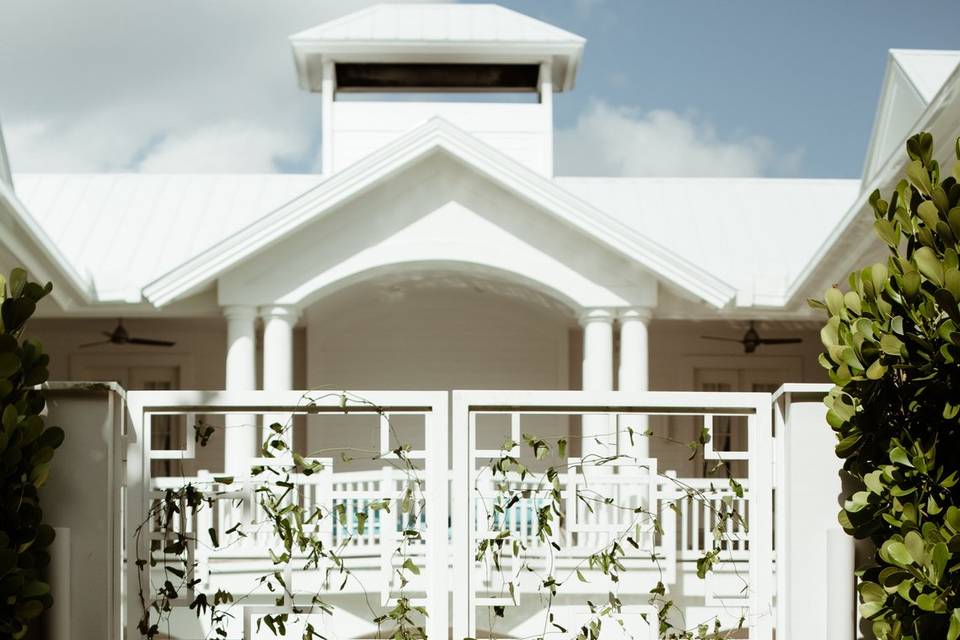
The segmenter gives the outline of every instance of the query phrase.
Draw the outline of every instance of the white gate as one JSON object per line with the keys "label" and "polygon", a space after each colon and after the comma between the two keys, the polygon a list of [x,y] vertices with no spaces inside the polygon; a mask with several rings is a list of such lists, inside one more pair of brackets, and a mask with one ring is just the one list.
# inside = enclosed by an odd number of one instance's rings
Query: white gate
{"label": "white gate", "polygon": [[[171,581],[162,603],[169,637],[184,639],[217,637],[200,612],[197,595],[231,592],[236,601],[220,605],[229,615],[228,638],[274,637],[268,629],[257,637],[257,622],[282,617],[287,629],[318,614],[317,632],[338,640],[371,637],[371,620],[403,601],[428,609],[421,621],[429,638],[452,638],[536,637],[565,628],[570,635],[615,609],[597,635],[616,638],[620,622],[639,640],[646,629],[655,638],[663,601],[674,603],[663,619],[747,629],[751,639],[771,640],[775,624],[772,495],[771,395],[763,393],[643,393],[560,391],[454,391],[449,415],[447,392],[205,392],[153,391],[128,393],[129,419],[125,497],[126,637],[143,637],[137,623]],[[310,565],[303,549],[284,549],[261,501],[265,497],[328,516],[299,525],[305,537],[337,550],[335,561]],[[224,455],[223,440],[257,442],[264,435],[285,441],[292,453],[267,458],[253,445],[244,456]],[[313,599],[334,598],[345,618],[333,621]],[[448,467],[448,432],[453,432],[453,473]],[[696,571],[705,561],[712,566],[701,580]],[[659,588],[664,596],[654,603],[650,592]],[[617,544],[620,556],[603,554]],[[271,423],[296,428],[271,430]],[[331,444],[331,433],[346,440]],[[388,498],[396,508],[381,509]]]}
{"label": "white gate", "polygon": [[[453,464],[453,638],[534,637],[553,632],[571,636],[599,620],[601,637],[658,638],[658,614],[667,600],[673,603],[664,618],[686,628],[747,629],[751,639],[771,640],[775,622],[773,545],[771,395],[764,393],[643,393],[560,391],[454,391],[452,400]],[[613,572],[603,572],[606,554],[616,543],[621,548]],[[712,567],[701,580],[696,571],[706,556]],[[650,599],[659,582],[665,594],[657,603]],[[682,456],[670,455],[670,443],[686,449]],[[687,449],[684,434],[693,434],[695,445]],[[679,474],[670,468],[675,465],[687,469]]]}
{"label": "white gate", "polygon": [[[144,637],[140,625],[145,612],[162,637],[191,638],[219,637],[209,612],[219,591],[230,592],[234,601],[216,602],[225,616],[220,622],[230,638],[275,637],[267,628],[258,636],[259,622],[286,627],[291,637],[302,637],[303,625],[312,624],[324,636],[332,615],[317,603],[338,597],[338,609],[344,611],[339,638],[355,638],[370,633],[371,621],[404,599],[413,607],[426,606],[430,614],[421,621],[429,637],[445,638],[448,632],[448,392],[243,392],[135,391],[127,394],[129,413],[125,498],[126,638]],[[304,549],[295,543],[284,548],[284,534],[264,505],[296,505],[303,508],[294,525],[315,544]],[[287,442],[271,446],[274,457],[264,457],[258,446],[263,437]],[[337,551],[319,562],[317,548]],[[335,433],[347,440],[336,443],[328,439]],[[235,455],[238,441],[247,455]],[[225,455],[225,439],[234,443]]]}

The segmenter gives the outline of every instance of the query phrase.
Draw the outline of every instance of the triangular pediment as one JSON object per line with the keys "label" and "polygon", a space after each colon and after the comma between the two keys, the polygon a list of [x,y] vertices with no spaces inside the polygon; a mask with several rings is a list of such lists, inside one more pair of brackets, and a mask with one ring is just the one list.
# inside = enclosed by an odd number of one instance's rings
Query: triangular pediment
{"label": "triangular pediment", "polygon": [[661,281],[717,307],[726,305],[735,296],[733,288],[622,223],[570,194],[556,184],[443,120],[433,119],[386,145],[376,152],[338,173],[145,287],[144,295],[153,304],[161,306],[201,289],[285,239],[299,233],[312,224],[330,216],[363,195],[392,181],[411,181],[405,174],[427,159],[434,158],[462,167],[476,180],[493,186],[542,213],[547,222],[585,236],[605,251],[645,270]]}

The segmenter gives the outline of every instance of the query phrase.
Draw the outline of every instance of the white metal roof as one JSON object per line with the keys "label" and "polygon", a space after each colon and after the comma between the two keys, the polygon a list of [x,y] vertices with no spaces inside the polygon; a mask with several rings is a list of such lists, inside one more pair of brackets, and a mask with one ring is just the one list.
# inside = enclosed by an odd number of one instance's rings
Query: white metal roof
{"label": "white metal roof", "polygon": [[249,175],[73,174],[16,174],[15,179],[18,194],[35,220],[74,269],[91,276],[97,300],[139,302],[144,285],[310,188],[322,179],[316,175]]}
{"label": "white metal roof", "polygon": [[84,271],[76,269],[45,231],[27,210],[8,182],[0,179],[0,263],[4,272],[15,267],[25,267],[32,277],[41,282],[49,281],[57,283],[51,296],[63,310],[78,305],[89,304],[94,301],[92,281]]}
{"label": "white metal roof", "polygon": [[373,42],[424,41],[487,42],[560,42],[569,43],[583,42],[583,38],[565,30],[495,4],[404,4],[378,4],[300,32],[293,37],[299,39],[330,42],[355,41]]}
{"label": "white metal roof", "polygon": [[559,185],[736,288],[738,306],[782,306],[785,293],[857,197],[860,184],[858,180],[769,179],[761,178],[598,178],[558,177]]}
{"label": "white metal roof", "polygon": [[290,37],[294,50],[301,87],[319,90],[317,69],[324,61],[405,62],[527,62],[552,61],[554,89],[560,91],[572,88],[586,39],[568,31],[494,4],[404,4],[375,5],[295,34]]}
{"label": "white metal roof", "polygon": [[[15,176],[21,199],[73,268],[92,276],[98,300],[140,301],[143,287],[321,183],[318,175],[178,175],[114,174],[90,175],[22,174]],[[859,182],[851,180],[718,179],[706,178],[567,178],[556,178],[558,185],[667,249],[736,288],[740,305],[778,306],[786,290],[856,197]]]}

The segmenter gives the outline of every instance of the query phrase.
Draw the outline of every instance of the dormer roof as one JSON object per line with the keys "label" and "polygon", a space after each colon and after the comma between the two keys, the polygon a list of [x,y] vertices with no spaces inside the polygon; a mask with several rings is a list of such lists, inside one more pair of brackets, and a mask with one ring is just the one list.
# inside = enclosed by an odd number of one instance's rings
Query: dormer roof
{"label": "dormer roof", "polygon": [[892,155],[899,152],[908,136],[919,130],[916,126],[918,120],[935,98],[960,63],[960,51],[890,49],[883,86],[865,163],[863,180],[865,184],[872,180]]}
{"label": "dormer roof", "polygon": [[290,37],[297,66],[300,86],[309,90],[320,91],[323,62],[416,63],[477,63],[526,64],[551,61],[554,90],[560,91],[572,89],[586,39],[567,31],[495,4],[383,4],[373,6],[300,32]]}

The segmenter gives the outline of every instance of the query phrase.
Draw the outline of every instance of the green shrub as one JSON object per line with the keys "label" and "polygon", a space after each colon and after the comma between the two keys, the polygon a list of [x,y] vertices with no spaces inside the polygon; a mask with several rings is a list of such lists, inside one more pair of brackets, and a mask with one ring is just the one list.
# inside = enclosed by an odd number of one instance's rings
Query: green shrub
{"label": "green shrub", "polygon": [[[907,176],[885,200],[878,191],[869,198],[875,213],[875,231],[890,248],[889,260],[850,274],[848,292],[833,287],[814,306],[828,310],[829,321],[820,333],[826,351],[819,357],[835,385],[826,399],[827,418],[838,439],[836,454],[844,460],[844,469],[860,486],[845,502],[838,516],[843,528],[856,538],[871,540],[876,548],[873,565],[861,570],[860,592],[862,617],[870,619],[877,638],[922,640],[960,637],[960,489],[957,485],[960,474],[960,285],[960,183],[960,160],[952,167],[952,175],[944,177],[932,156],[933,136],[923,132],[909,139]],[[960,139],[955,146],[960,159]]]}
{"label": "green shrub", "polygon": [[37,491],[46,481],[54,451],[62,442],[65,433],[58,427],[46,428],[40,414],[44,407],[44,394],[33,387],[46,381],[48,357],[37,342],[20,339],[26,322],[34,313],[37,302],[49,293],[52,288],[28,281],[26,272],[17,268],[11,273],[8,284],[0,275],[0,440],[0,637],[17,639],[26,635],[32,622],[53,603],[48,584],[43,579],[44,570],[50,559],[47,550],[54,538],[53,528],[43,522]]}

